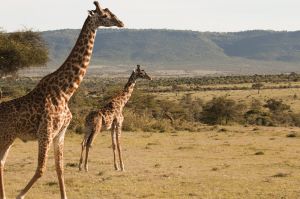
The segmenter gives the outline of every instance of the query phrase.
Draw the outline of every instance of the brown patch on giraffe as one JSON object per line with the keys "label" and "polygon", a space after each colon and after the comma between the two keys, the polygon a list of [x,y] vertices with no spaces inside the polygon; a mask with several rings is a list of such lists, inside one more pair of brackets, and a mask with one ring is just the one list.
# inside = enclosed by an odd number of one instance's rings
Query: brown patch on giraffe
{"label": "brown patch on giraffe", "polygon": [[89,57],[85,57],[84,60],[86,63],[89,63],[90,59]]}
{"label": "brown patch on giraffe", "polygon": [[76,77],[75,79],[75,83],[78,85],[79,85],[81,81],[80,77]]}
{"label": "brown patch on giraffe", "polygon": [[83,54],[86,48],[85,47],[81,47],[79,51],[82,55]]}
{"label": "brown patch on giraffe", "polygon": [[75,75],[78,75],[80,70],[81,70],[79,67],[75,66],[73,66],[72,69],[73,70]]}
{"label": "brown patch on giraffe", "polygon": [[76,92],[74,91],[78,88],[77,87],[75,88],[73,84],[71,87],[70,85],[70,88],[68,90],[68,94],[70,94],[74,92]]}
{"label": "brown patch on giraffe", "polygon": [[89,51],[85,51],[84,56],[86,57],[90,57],[92,53]]}
{"label": "brown patch on giraffe", "polygon": [[83,59],[83,56],[81,55],[79,55],[77,56],[78,62],[81,62],[79,61]]}
{"label": "brown patch on giraffe", "polygon": [[68,82],[72,82],[73,78],[74,77],[70,76],[68,78]]}
{"label": "brown patch on giraffe", "polygon": [[[79,72],[80,77],[81,76],[85,75],[85,71],[81,69]],[[84,65],[83,68],[86,68],[87,66],[88,65]]]}
{"label": "brown patch on giraffe", "polygon": [[78,46],[74,48],[74,51],[79,51],[80,47],[81,46]]}
{"label": "brown patch on giraffe", "polygon": [[50,89],[51,91],[52,89],[52,91],[55,96],[59,96],[60,95],[60,91],[59,87],[55,86],[51,86]]}
{"label": "brown patch on giraffe", "polygon": [[81,40],[79,40],[77,43],[78,46],[81,46],[85,43]]}

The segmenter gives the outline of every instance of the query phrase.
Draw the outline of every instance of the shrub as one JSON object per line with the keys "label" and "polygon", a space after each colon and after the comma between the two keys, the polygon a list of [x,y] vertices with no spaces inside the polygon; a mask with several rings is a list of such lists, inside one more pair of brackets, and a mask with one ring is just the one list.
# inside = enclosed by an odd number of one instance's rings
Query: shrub
{"label": "shrub", "polygon": [[274,124],[274,122],[271,117],[271,114],[263,111],[261,110],[253,109],[251,109],[244,114],[245,121],[249,124],[254,125],[269,126],[273,126]]}
{"label": "shrub", "polygon": [[171,126],[169,121],[163,120],[156,120],[153,124],[152,122],[151,128],[155,131],[157,131],[161,133],[166,132],[171,132],[173,130],[172,126]]}
{"label": "shrub", "polygon": [[279,114],[273,113],[272,114],[272,118],[275,123],[276,126],[283,125],[287,126],[292,125],[294,125],[293,122],[294,124],[293,119],[291,113],[284,112]]}
{"label": "shrub", "polygon": [[186,121],[191,122],[200,121],[201,117],[201,113],[203,109],[203,106],[204,102],[199,98],[193,99],[191,93],[189,93],[182,97],[182,98],[180,101],[180,105],[183,108],[182,115],[181,119],[185,119]]}
{"label": "shrub", "polygon": [[124,116],[125,118],[123,124],[122,130],[127,131],[134,131],[138,130],[141,126],[141,122],[144,123],[148,123],[145,120],[145,118],[143,118],[140,116],[130,111],[125,111],[124,109]]}
{"label": "shrub", "polygon": [[0,32],[0,76],[5,75],[11,73],[15,73],[18,69],[30,66],[41,65],[45,64],[48,60],[48,52],[46,46],[39,33],[28,30],[28,31],[10,33],[6,33]]}
{"label": "shrub", "polygon": [[261,101],[257,99],[253,99],[251,102],[250,110],[254,110],[261,111],[263,107],[263,105]]}
{"label": "shrub", "polygon": [[182,131],[197,132],[199,129],[199,123],[194,122],[190,122],[183,120],[175,120],[174,125],[175,130],[178,131]]}
{"label": "shrub", "polygon": [[264,106],[264,107],[268,108],[271,112],[277,113],[282,112],[288,110],[290,110],[290,106],[283,103],[282,100],[270,99],[269,99]]}
{"label": "shrub", "polygon": [[290,115],[292,119],[294,125],[300,127],[300,113],[296,114],[297,113],[290,113]]}
{"label": "shrub", "polygon": [[230,122],[235,121],[239,121],[242,115],[243,111],[245,107],[244,104],[238,103],[231,99],[227,99],[225,96],[221,97],[213,98],[212,100],[205,104],[203,108],[201,120],[205,123],[212,124],[227,124]]}

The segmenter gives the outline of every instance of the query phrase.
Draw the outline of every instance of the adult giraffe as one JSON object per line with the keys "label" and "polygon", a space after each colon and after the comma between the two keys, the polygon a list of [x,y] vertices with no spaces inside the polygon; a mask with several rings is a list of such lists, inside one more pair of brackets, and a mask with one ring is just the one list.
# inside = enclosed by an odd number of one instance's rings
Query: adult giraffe
{"label": "adult giraffe", "polygon": [[68,102],[80,84],[85,74],[91,58],[97,28],[101,26],[108,27],[112,26],[123,27],[123,23],[111,12],[107,9],[101,9],[99,3],[95,1],[96,10],[89,11],[89,14],[83,26],[78,39],[72,51],[66,60],[59,69],[43,78],[31,92],[24,96],[10,101],[0,103],[0,199],[5,199],[3,176],[5,160],[7,156],[9,149],[16,138],[19,138],[24,141],[31,140],[38,140],[38,163],[36,171],[34,175],[27,185],[20,193],[17,198],[24,199],[26,194],[33,185],[43,174],[46,168],[47,155],[51,144],[53,141],[56,170],[60,188],[61,198],[65,199],[67,198],[65,189],[63,173],[63,149],[65,132],[70,122],[72,115],[68,107]]}

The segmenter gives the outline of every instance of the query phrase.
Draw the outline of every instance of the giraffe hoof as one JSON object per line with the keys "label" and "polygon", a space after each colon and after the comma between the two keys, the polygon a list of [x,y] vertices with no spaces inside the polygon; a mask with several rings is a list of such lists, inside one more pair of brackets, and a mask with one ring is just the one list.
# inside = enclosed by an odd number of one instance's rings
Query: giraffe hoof
{"label": "giraffe hoof", "polygon": [[19,195],[15,198],[18,199],[25,199],[25,196],[21,196]]}
{"label": "giraffe hoof", "polygon": [[124,172],[125,170],[124,166],[125,165],[121,164],[121,171]]}
{"label": "giraffe hoof", "polygon": [[116,172],[117,171],[119,171],[121,170],[117,167],[115,167]]}

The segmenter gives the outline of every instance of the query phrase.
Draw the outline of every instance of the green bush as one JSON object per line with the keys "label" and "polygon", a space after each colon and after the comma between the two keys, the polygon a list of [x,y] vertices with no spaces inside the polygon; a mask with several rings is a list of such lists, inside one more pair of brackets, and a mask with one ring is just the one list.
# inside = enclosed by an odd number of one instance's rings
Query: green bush
{"label": "green bush", "polygon": [[290,110],[290,106],[283,103],[282,100],[270,99],[269,99],[264,106],[264,107],[268,108],[271,112],[276,113],[280,113],[287,110]]}
{"label": "green bush", "polygon": [[275,126],[275,122],[274,121],[269,113],[262,112],[258,114],[253,114],[246,116],[246,122],[249,124],[253,125],[268,126]]}
{"label": "green bush", "polygon": [[[297,114],[295,114],[290,110],[290,106],[283,103],[282,100],[269,99],[263,107],[262,108],[259,102],[254,101],[251,107],[253,109],[251,109],[244,114],[244,117],[247,123],[252,125],[273,126],[283,126],[281,125],[290,126],[294,126],[299,124],[298,121]],[[269,111],[263,110],[263,109],[264,106]]]}
{"label": "green bush", "polygon": [[30,66],[43,65],[48,61],[48,51],[46,46],[39,33],[28,30],[28,31],[19,32],[7,33],[0,32],[0,76],[5,75],[11,73],[15,73],[21,68]]}
{"label": "green bush", "polygon": [[291,112],[284,112],[280,114],[278,114],[272,113],[272,120],[273,120],[275,125],[278,126],[283,126],[281,125],[289,126],[293,126],[295,125],[295,121],[292,115],[294,114]]}
{"label": "green bush", "polygon": [[205,123],[210,124],[227,124],[230,122],[242,122],[238,120],[242,117],[245,106],[244,104],[238,103],[231,99],[226,98],[225,96],[222,97],[216,97],[214,98],[210,101],[205,104],[203,108],[201,120]]}

